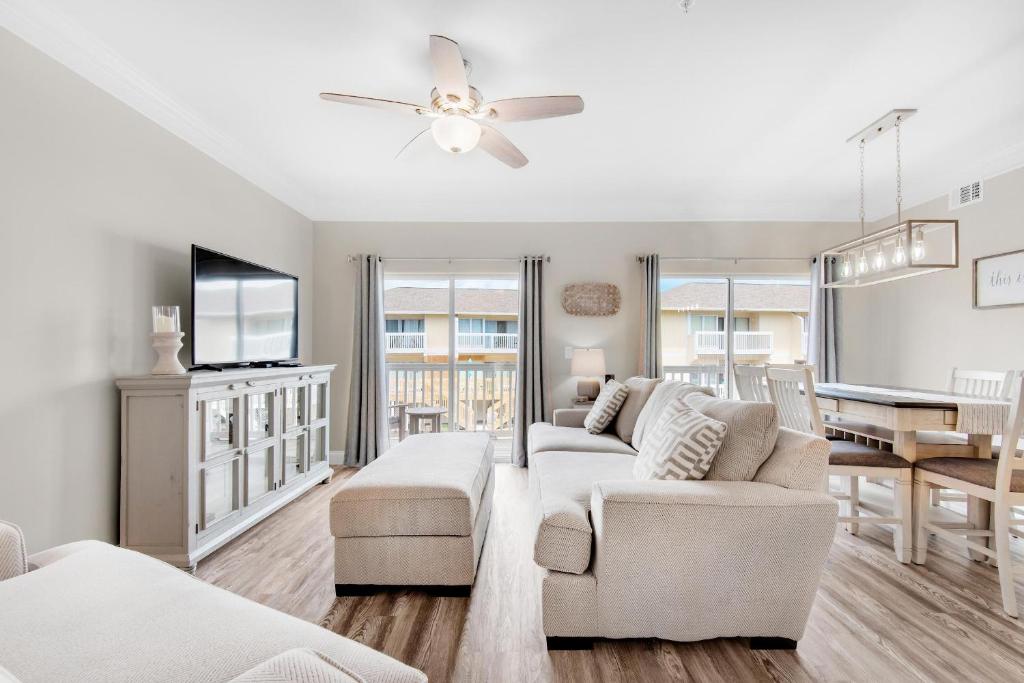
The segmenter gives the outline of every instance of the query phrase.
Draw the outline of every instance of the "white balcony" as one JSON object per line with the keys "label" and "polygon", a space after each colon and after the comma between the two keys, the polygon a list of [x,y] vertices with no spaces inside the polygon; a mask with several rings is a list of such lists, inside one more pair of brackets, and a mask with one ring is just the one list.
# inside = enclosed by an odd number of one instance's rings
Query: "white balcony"
{"label": "white balcony", "polygon": [[425,352],[426,334],[421,332],[401,332],[397,333],[385,333],[385,348],[387,353],[420,353]]}
{"label": "white balcony", "polygon": [[[767,355],[773,353],[773,331],[744,331],[742,332],[734,332],[734,354],[738,356],[745,355]],[[694,334],[695,353],[699,355],[724,355],[726,351],[726,340],[724,331],[699,331]]]}
{"label": "white balcony", "polygon": [[481,352],[515,353],[518,348],[518,333],[458,333],[456,342],[457,348],[460,352]]}

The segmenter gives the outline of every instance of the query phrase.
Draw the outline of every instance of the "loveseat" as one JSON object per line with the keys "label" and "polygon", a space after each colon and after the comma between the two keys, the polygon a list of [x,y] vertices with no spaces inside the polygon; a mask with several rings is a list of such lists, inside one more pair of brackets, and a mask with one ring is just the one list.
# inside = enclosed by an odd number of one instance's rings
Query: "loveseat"
{"label": "loveseat", "polygon": [[[544,631],[551,649],[587,647],[594,638],[658,638],[677,641],[693,641],[723,637],[749,637],[752,647],[792,648],[802,636],[834,533],[838,505],[826,492],[829,443],[824,439],[778,427],[773,405],[714,399],[707,390],[678,382],[638,391],[642,405],[623,406],[629,425],[618,424],[599,435],[583,430],[586,409],[555,410],[552,422],[531,425],[528,440],[529,479],[534,516],[534,561],[543,569],[542,596]],[[683,397],[702,413],[727,423],[730,429],[704,481],[634,480],[633,466],[644,438],[650,438],[657,412],[673,397]]]}
{"label": "loveseat", "polygon": [[426,683],[424,674],[364,645],[203,582],[157,559],[97,541],[79,541],[27,556],[23,540],[16,526],[0,522],[0,681],[104,681],[291,681],[365,683]]}

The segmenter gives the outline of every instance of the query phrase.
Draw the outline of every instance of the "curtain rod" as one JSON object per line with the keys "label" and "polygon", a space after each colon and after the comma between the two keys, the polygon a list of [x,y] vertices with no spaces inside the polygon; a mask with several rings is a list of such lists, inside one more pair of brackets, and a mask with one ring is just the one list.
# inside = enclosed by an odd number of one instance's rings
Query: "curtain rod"
{"label": "curtain rod", "polygon": [[[730,261],[734,262],[743,261],[766,262],[784,262],[788,261],[793,262],[797,261],[804,262],[809,262],[812,257],[695,257],[673,256],[661,256],[661,260],[703,261]],[[644,257],[638,256],[636,261],[641,262]]]}
{"label": "curtain rod", "polygon": [[[450,263],[458,261],[520,261],[522,257],[398,257],[380,256],[381,260],[388,261],[446,261]],[[349,255],[348,260],[350,263],[356,260],[361,255]],[[544,262],[550,263],[552,257],[548,256],[543,256]]]}

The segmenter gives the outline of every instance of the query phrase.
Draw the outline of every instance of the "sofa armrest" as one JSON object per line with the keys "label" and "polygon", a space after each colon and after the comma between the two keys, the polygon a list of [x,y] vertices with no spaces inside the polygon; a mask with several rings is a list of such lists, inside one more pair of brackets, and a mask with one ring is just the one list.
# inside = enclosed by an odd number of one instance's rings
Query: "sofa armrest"
{"label": "sofa armrest", "polygon": [[23,533],[20,528],[12,523],[0,521],[0,581],[22,575],[28,571],[27,554]]}
{"label": "sofa armrest", "polygon": [[558,409],[554,410],[552,419],[554,426],[561,427],[583,428],[585,419],[591,410],[585,408],[574,408],[570,409]]}
{"label": "sofa armrest", "polygon": [[779,637],[797,640],[802,636],[833,536],[837,517],[837,502],[825,493],[788,489],[764,483],[724,481],[604,481],[593,484],[591,503],[594,544],[593,572],[597,583],[600,627],[605,637],[652,637],[685,641],[722,637]]}
{"label": "sofa armrest", "polygon": [[757,471],[754,481],[798,490],[828,492],[828,463],[831,446],[827,440],[812,434],[808,434],[780,427],[774,450]]}

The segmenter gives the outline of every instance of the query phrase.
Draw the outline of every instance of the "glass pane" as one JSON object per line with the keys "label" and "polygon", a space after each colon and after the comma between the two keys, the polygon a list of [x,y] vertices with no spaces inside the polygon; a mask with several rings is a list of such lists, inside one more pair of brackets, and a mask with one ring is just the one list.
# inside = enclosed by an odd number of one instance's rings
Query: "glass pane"
{"label": "glass pane", "polygon": [[310,456],[310,467],[323,462],[327,461],[326,428],[320,427],[311,431]]}
{"label": "glass pane", "polygon": [[319,384],[314,384],[310,386],[310,413],[312,421],[326,418],[326,384],[321,383]]}
{"label": "glass pane", "polygon": [[273,391],[247,395],[247,442],[251,444],[274,435],[272,420],[272,408],[274,396]]}
{"label": "glass pane", "polygon": [[[736,362],[755,364],[767,363],[788,364],[806,360],[807,337],[806,332],[806,319],[808,315],[810,294],[808,278],[749,278],[734,280],[734,312],[737,323],[734,344]],[[746,326],[741,325],[740,320],[746,320]]]}
{"label": "glass pane", "polygon": [[230,398],[217,399],[205,401],[206,414],[205,418],[206,442],[205,452],[207,456],[228,450],[234,446],[234,399]]}
{"label": "glass pane", "polygon": [[204,503],[203,508],[204,512],[203,525],[205,529],[233,512],[237,507],[234,477],[235,465],[233,461],[220,465],[204,469]]}
{"label": "glass pane", "polygon": [[724,278],[686,277],[663,277],[661,283],[662,357],[666,379],[686,381],[711,387],[721,396],[726,395],[727,343],[724,323],[727,310],[728,294],[728,280]]}
{"label": "glass pane", "polygon": [[247,502],[251,502],[270,491],[271,484],[272,448],[249,452],[247,456]]}
{"label": "glass pane", "polygon": [[285,429],[291,429],[303,425],[303,403],[302,398],[304,394],[304,387],[293,387],[285,387]]}
{"label": "glass pane", "polygon": [[304,462],[305,436],[301,434],[292,437],[288,437],[283,440],[284,448],[284,480],[286,484],[304,471],[303,460]]}

